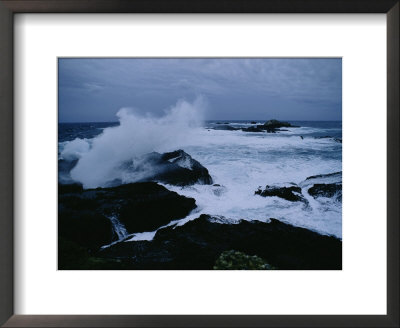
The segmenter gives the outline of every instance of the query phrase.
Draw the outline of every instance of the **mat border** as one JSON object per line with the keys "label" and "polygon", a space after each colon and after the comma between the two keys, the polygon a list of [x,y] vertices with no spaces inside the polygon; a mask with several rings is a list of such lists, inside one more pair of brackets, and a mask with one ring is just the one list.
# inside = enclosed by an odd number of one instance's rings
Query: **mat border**
{"label": "mat border", "polygon": [[[0,0],[0,323],[5,327],[355,327],[399,327],[399,188],[399,71],[399,0],[202,0],[34,0]],[[277,315],[232,316],[228,315],[130,315],[92,315],[14,315],[13,278],[13,196],[14,154],[13,135],[14,131],[13,98],[13,18],[15,13],[385,13],[387,17],[387,243],[387,315],[326,315],[295,315],[291,316]]]}

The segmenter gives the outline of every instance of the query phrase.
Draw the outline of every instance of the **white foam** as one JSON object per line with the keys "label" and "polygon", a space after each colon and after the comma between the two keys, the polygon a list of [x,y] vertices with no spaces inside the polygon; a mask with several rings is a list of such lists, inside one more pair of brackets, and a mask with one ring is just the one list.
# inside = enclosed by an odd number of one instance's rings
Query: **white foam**
{"label": "white foam", "polygon": [[180,220],[174,220],[167,224],[162,226],[157,229],[153,231],[136,233],[130,235],[130,238],[126,238],[123,242],[138,241],[143,241],[147,240],[149,241],[153,239],[158,230],[171,226],[174,226],[181,225],[187,222],[192,219],[196,218],[197,216],[192,214],[192,218],[190,220],[190,215],[184,219]]}
{"label": "white foam", "polygon": [[[156,151],[160,153],[182,149],[207,168],[215,183],[221,186],[197,185],[184,188],[170,185],[164,185],[169,189],[196,200],[198,208],[185,218],[173,223],[179,226],[204,214],[225,217],[236,221],[241,219],[267,221],[272,217],[285,222],[341,237],[341,203],[334,200],[323,198],[314,199],[308,195],[307,191],[311,181],[305,181],[306,177],[342,171],[341,153],[342,145],[329,138],[318,139],[310,137],[300,138],[297,133],[325,133],[324,129],[312,128],[288,128],[289,131],[277,133],[251,133],[240,131],[214,130],[200,127],[201,121],[198,114],[199,104],[190,104],[182,101],[160,118],[137,115],[134,111],[120,110],[119,115],[121,126],[104,129],[102,134],[93,139],[90,149],[86,152],[81,152],[79,162],[71,172],[72,178],[83,183],[85,188],[102,186],[108,181],[119,178],[124,182],[133,182],[151,172],[151,167],[143,164],[143,171],[131,173],[121,167],[121,163],[146,153]],[[308,205],[302,202],[292,202],[276,197],[263,197],[253,194],[259,186],[295,183],[302,187],[303,196],[307,198]],[[156,235],[154,231],[133,235],[129,240],[150,240]]]}
{"label": "white foam", "polygon": [[60,143],[60,159],[64,159],[69,161],[81,158],[83,154],[87,153],[90,149],[90,141],[86,139],[75,138],[73,141]]}
{"label": "white foam", "polygon": [[154,237],[158,229],[157,230],[149,232],[145,232],[132,234],[130,238],[125,240],[124,241],[124,242],[137,241],[151,241]]}
{"label": "white foam", "polygon": [[124,173],[120,168],[121,164],[136,157],[153,151],[164,152],[168,150],[176,150],[181,143],[181,140],[193,138],[191,136],[202,123],[201,114],[204,104],[200,98],[192,104],[182,100],[177,103],[174,107],[166,111],[165,116],[161,117],[153,117],[149,115],[139,115],[135,110],[129,109],[121,109],[117,114],[120,122],[120,126],[107,128],[98,136],[94,138],[90,150],[86,152],[80,153],[80,158],[77,164],[71,172],[71,177],[76,180],[82,183],[85,188],[92,188],[104,186],[109,182],[118,179],[122,179]]}
{"label": "white foam", "polygon": [[[341,237],[341,203],[330,200],[314,199],[306,195],[306,189],[302,190],[303,194],[310,201],[308,206],[302,202],[292,202],[276,197],[261,197],[253,194],[259,186],[274,185],[284,186],[290,183],[298,184],[304,181],[307,177],[319,174],[325,174],[341,171],[341,145],[330,139],[320,139],[308,138],[303,140],[297,136],[291,136],[275,134],[250,134],[240,131],[203,130],[200,135],[193,139],[191,145],[187,144],[184,150],[208,169],[215,183],[222,186],[197,185],[185,188],[167,185],[167,188],[185,196],[195,198],[198,208],[197,217],[201,214],[219,215],[235,220],[241,219],[266,221],[270,218],[276,218],[288,223],[308,228],[323,233]],[[327,154],[336,153],[337,157],[321,155]]]}

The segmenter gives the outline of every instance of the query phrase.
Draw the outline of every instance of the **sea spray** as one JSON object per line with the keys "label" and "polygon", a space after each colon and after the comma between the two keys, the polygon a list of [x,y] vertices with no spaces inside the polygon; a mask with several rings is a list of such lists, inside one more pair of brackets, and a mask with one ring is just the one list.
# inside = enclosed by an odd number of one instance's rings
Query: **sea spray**
{"label": "sea spray", "polygon": [[[117,116],[121,125],[114,127],[106,128],[100,135],[93,139],[91,147],[85,152],[79,152],[80,159],[71,172],[71,177],[75,180],[81,182],[85,188],[103,187],[115,180],[122,180],[127,179],[121,167],[124,163],[137,157],[154,151],[161,152],[172,151],[180,147],[185,141],[194,137],[197,129],[202,125],[202,115],[205,105],[203,98],[198,98],[192,103],[182,100],[178,101],[176,105],[166,111],[164,116],[156,117],[149,115],[142,115],[133,109],[123,108],[118,111]],[[134,182],[136,177],[130,175],[130,181],[123,182]]]}
{"label": "sea spray", "polygon": [[75,159],[79,159],[83,154],[88,152],[90,149],[90,141],[86,139],[83,139],[77,138],[69,142],[65,142],[62,146],[62,150],[59,159],[63,159],[69,161],[71,161]]}
{"label": "sea spray", "polygon": [[[315,138],[314,136],[330,136],[341,137],[341,124],[332,121],[327,128],[324,122],[311,124],[298,122],[302,127],[276,133],[249,133],[242,131],[225,131],[212,129],[213,124],[206,122],[204,128],[191,130],[183,137],[168,149],[163,150],[160,143],[159,152],[182,149],[207,168],[216,185],[195,185],[187,187],[164,185],[167,189],[196,199],[197,209],[179,222],[178,225],[197,218],[202,214],[221,215],[232,220],[243,219],[265,221],[272,217],[288,223],[314,230],[321,233],[332,234],[340,238],[342,234],[342,203],[335,197],[331,199],[322,197],[315,199],[307,193],[314,183],[328,183],[327,180],[305,180],[311,176],[342,171],[342,144],[337,142],[332,138]],[[275,197],[261,197],[254,194],[259,186],[274,185],[294,182],[301,187],[303,195],[308,201],[308,207],[302,202],[291,202]],[[135,240],[150,240],[155,236],[155,231],[135,234]],[[125,175],[128,181],[134,178],[131,171],[125,170],[118,164],[119,176]],[[171,145],[165,144],[164,149]],[[95,139],[86,139],[90,142]]]}

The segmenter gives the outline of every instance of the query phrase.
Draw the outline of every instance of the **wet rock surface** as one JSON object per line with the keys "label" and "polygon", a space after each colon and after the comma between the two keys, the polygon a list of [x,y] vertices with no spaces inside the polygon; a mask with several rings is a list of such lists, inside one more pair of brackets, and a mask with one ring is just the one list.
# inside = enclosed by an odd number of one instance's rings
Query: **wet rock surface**
{"label": "wet rock surface", "polygon": [[300,184],[307,189],[308,194],[312,196],[315,200],[320,197],[333,198],[338,201],[342,202],[342,171],[326,174],[317,175],[308,177],[305,181]]}
{"label": "wet rock surface", "polygon": [[236,224],[224,224],[208,215],[201,215],[200,217],[181,226],[159,229],[152,241],[130,241],[120,242],[98,252],[95,256],[103,258],[123,261],[125,266],[134,269],[213,269],[217,260],[223,252],[233,250],[244,253],[250,256],[254,255],[263,259],[274,268],[292,270],[313,269],[317,270],[332,269],[340,270],[342,261],[341,241],[335,237],[322,235],[312,231],[290,225],[274,219],[267,223],[256,221],[240,221]]}
{"label": "wet rock surface", "polygon": [[267,185],[264,189],[260,188],[254,192],[256,193],[254,194],[264,197],[271,197],[275,196],[292,202],[299,201],[304,201],[304,197],[302,195],[302,191],[300,187],[296,185],[291,185],[280,187],[282,186],[271,186]]}
{"label": "wet rock surface", "polygon": [[181,186],[189,186],[197,183],[202,184],[212,184],[213,181],[207,169],[194,159],[188,154],[182,150],[176,150],[176,151],[160,154],[156,152],[144,155],[140,158],[124,163],[124,169],[131,173],[142,177],[137,180],[140,182],[152,181]]}
{"label": "wet rock surface", "polygon": [[84,190],[80,184],[64,185],[59,185],[59,236],[94,250],[113,241],[113,230],[109,216],[117,216],[129,233],[147,231],[152,231],[174,220],[185,217],[196,207],[195,200],[177,194],[153,182],[128,184],[110,188],[101,188]]}
{"label": "wet rock surface", "polygon": [[322,179],[327,179],[331,178],[336,179],[340,179],[340,182],[342,177],[342,172],[340,171],[338,172],[336,172],[327,174],[323,174],[311,176],[306,178],[306,182],[307,180]]}
{"label": "wet rock surface", "polygon": [[333,183],[331,184],[315,184],[310,188],[308,189],[308,193],[315,198],[322,197],[326,197],[331,198],[335,196],[337,196],[341,201],[342,195],[342,184],[339,184]]}
{"label": "wet rock surface", "polygon": [[214,130],[221,130],[234,131],[241,130],[241,128],[231,126],[227,124],[221,123],[215,123],[220,125],[218,125],[213,127]]}

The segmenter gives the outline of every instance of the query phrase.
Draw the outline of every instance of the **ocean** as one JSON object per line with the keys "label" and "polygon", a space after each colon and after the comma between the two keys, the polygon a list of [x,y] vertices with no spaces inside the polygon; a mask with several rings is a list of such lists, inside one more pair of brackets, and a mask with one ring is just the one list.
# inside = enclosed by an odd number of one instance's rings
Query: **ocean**
{"label": "ocean", "polygon": [[[276,133],[258,132],[246,132],[238,129],[262,124],[267,120],[233,120],[203,121],[195,117],[182,117],[178,115],[171,115],[162,118],[140,117],[127,113],[120,113],[119,122],[99,123],[58,123],[58,133],[59,183],[79,182],[86,188],[107,187],[111,181],[120,181],[126,183],[140,181],[140,176],[124,169],[124,162],[150,152],[163,153],[181,149],[207,168],[213,180],[213,185],[197,184],[185,187],[163,184],[167,189],[196,200],[197,208],[185,218],[171,223],[182,225],[197,218],[202,214],[207,214],[221,217],[221,222],[233,224],[242,219],[268,222],[270,218],[275,218],[283,222],[302,227],[324,234],[342,238],[342,207],[341,198],[312,197],[306,192],[311,187],[308,177],[336,173],[335,182],[341,182],[342,160],[342,121],[288,121],[296,127],[284,128]],[[284,186],[293,183],[300,186],[306,202],[293,202],[277,197],[262,197],[255,194],[256,189],[268,186]],[[131,235],[129,240],[151,240],[155,234],[155,230]]]}

